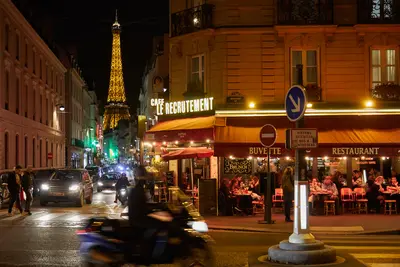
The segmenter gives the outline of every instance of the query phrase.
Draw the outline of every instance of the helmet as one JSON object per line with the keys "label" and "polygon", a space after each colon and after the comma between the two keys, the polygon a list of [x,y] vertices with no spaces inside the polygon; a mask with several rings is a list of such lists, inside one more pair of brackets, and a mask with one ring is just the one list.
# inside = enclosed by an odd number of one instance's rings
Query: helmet
{"label": "helmet", "polygon": [[124,172],[122,172],[121,175],[121,177],[126,177],[126,173]]}

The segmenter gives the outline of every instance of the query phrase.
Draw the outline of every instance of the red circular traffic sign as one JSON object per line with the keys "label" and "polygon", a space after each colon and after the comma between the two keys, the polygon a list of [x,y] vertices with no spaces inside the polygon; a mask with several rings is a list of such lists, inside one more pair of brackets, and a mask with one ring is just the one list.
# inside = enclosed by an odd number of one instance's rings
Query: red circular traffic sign
{"label": "red circular traffic sign", "polygon": [[277,132],[275,127],[274,126],[270,124],[265,124],[260,130],[259,138],[261,143],[264,147],[270,147],[274,145],[276,141],[277,136]]}

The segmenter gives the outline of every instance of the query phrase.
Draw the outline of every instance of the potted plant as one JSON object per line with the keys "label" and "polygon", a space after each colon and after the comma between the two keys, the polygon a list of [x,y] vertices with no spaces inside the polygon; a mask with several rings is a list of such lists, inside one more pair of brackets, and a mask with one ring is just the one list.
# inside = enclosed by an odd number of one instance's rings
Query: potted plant
{"label": "potted plant", "polygon": [[384,83],[379,85],[378,85],[371,89],[371,94],[373,98],[385,101],[399,101],[400,99],[400,86],[399,84],[391,83]]}

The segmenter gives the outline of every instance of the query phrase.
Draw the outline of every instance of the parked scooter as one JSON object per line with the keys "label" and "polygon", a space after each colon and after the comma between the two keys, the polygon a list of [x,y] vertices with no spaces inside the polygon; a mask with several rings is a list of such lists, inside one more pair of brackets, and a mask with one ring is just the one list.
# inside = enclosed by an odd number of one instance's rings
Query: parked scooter
{"label": "parked scooter", "polygon": [[[166,230],[156,229],[151,237],[145,237],[142,229],[135,228],[130,225],[128,220],[121,220],[111,219],[103,217],[90,219],[85,229],[76,231],[81,241],[80,252],[88,266],[121,266],[125,264],[166,264],[179,263],[183,266],[191,266],[214,267],[214,261],[211,250],[211,246],[213,242],[212,238],[207,234],[208,230],[207,224],[195,209],[189,199],[177,207],[175,204],[161,205],[157,203],[148,215],[159,220],[169,221],[177,226],[178,231],[170,232]],[[148,246],[150,241],[154,246]],[[150,247],[153,251],[149,251]],[[150,259],[146,258],[150,255]]]}

